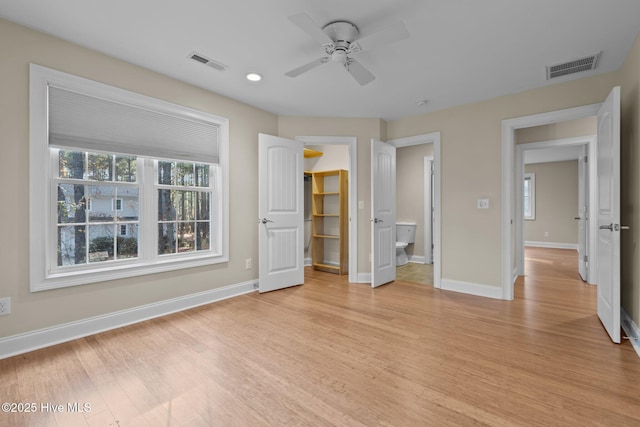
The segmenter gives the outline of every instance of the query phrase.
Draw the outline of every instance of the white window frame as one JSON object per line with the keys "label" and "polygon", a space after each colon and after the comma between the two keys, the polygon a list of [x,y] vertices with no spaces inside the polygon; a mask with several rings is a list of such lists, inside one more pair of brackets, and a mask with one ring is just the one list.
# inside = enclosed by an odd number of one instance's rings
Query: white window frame
{"label": "white window frame", "polygon": [[[229,262],[229,122],[226,118],[146,96],[30,63],[30,229],[29,236],[30,258],[30,290],[33,292],[106,281],[221,263]],[[51,184],[53,167],[48,139],[48,89],[50,85],[92,96],[211,123],[218,126],[219,158],[217,178],[214,183],[218,209],[211,212],[211,220],[216,222],[218,233],[216,244],[218,252],[208,251],[181,254],[177,256],[158,256],[156,251],[140,251],[138,259],[119,263],[106,263],[90,268],[71,268],[67,271],[57,270],[57,245],[51,219],[56,217],[56,205],[52,199]],[[145,176],[139,176],[139,180],[155,180],[153,160],[138,157],[152,167],[145,167]],[[147,226],[146,238],[157,241],[157,225],[152,229],[148,229],[152,218],[140,220],[140,227]],[[153,212],[158,209],[153,204],[155,197],[141,195],[140,203],[147,203],[146,212]],[[175,160],[158,155],[157,159]]]}
{"label": "white window frame", "polygon": [[[535,173],[524,173],[523,190],[523,210],[525,205],[524,202],[524,198],[528,197],[530,209],[528,216],[526,212],[527,211],[523,211],[523,218],[526,220],[535,220],[536,216],[536,198]],[[525,193],[525,189],[524,184],[525,181],[529,181],[528,194]]]}

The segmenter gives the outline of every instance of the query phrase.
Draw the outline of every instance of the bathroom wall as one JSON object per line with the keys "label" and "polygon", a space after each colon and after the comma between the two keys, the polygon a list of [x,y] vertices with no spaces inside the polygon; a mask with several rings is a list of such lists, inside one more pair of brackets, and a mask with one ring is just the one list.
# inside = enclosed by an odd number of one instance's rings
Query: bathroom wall
{"label": "bathroom wall", "polygon": [[433,155],[433,143],[397,148],[396,165],[396,216],[398,222],[415,222],[417,226],[415,244],[407,246],[406,252],[411,260],[411,256],[420,257],[425,257],[425,245],[424,234],[426,225],[424,207],[425,203],[424,172],[424,157]]}
{"label": "bathroom wall", "polygon": [[525,220],[524,229],[524,236],[525,242],[536,242],[555,243],[561,246],[578,244],[578,222],[573,218],[579,215],[578,198],[578,160],[569,161],[531,164],[525,166],[525,173],[535,173],[535,205],[536,211],[534,220]]}

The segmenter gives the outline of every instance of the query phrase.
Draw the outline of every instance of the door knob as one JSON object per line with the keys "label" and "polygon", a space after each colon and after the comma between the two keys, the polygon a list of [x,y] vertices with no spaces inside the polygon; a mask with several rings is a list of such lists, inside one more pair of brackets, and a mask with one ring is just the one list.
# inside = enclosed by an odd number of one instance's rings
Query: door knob
{"label": "door knob", "polygon": [[265,218],[260,219],[260,218],[258,219],[259,223],[265,224],[268,223],[273,223],[273,221],[271,220],[269,220]]}
{"label": "door knob", "polygon": [[602,230],[607,229],[611,231],[613,231],[613,224],[608,224],[610,225],[602,225],[598,228]]}
{"label": "door knob", "polygon": [[383,220],[376,218],[372,219],[371,218],[370,222],[379,223],[385,222]]}

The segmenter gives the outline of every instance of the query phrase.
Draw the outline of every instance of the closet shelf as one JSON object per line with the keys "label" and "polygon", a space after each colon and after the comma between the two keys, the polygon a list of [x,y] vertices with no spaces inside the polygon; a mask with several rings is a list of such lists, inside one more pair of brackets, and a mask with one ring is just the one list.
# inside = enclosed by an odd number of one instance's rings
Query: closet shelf
{"label": "closet shelf", "polygon": [[315,238],[332,239],[340,239],[340,236],[336,235],[328,235],[314,234],[313,237]]}

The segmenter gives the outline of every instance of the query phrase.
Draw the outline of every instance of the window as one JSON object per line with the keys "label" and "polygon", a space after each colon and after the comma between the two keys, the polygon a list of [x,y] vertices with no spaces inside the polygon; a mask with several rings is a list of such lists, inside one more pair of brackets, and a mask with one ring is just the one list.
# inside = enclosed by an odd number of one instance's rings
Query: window
{"label": "window", "polygon": [[535,220],[535,173],[525,173],[524,178],[523,204],[524,208],[524,220]]}
{"label": "window", "polygon": [[31,231],[31,290],[35,291],[95,282],[228,261],[228,191],[227,150],[228,120],[216,116],[143,96],[31,64]]}

